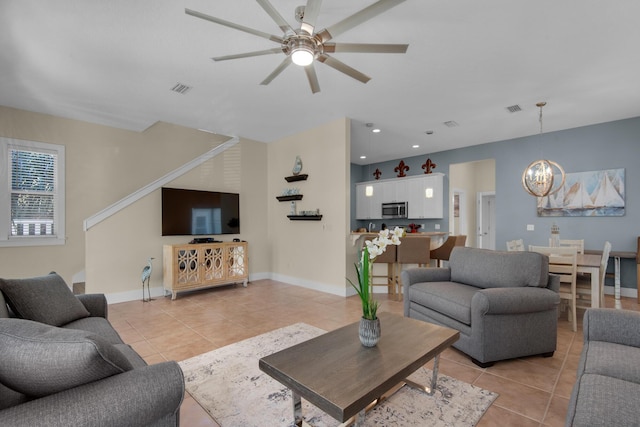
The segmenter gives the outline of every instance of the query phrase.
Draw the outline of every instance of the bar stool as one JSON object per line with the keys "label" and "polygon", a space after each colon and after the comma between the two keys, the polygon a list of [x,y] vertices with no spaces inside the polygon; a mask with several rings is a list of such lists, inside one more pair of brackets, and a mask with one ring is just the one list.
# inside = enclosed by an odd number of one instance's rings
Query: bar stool
{"label": "bar stool", "polygon": [[465,246],[467,235],[458,235],[456,236],[449,236],[442,246],[439,247],[430,251],[430,258],[437,260],[436,266],[441,267],[444,260],[448,262],[451,252],[455,246]]}
{"label": "bar stool", "polygon": [[[370,277],[370,284],[372,293],[374,286],[388,286],[388,292],[395,301],[396,298],[395,269],[397,254],[397,245],[388,245],[383,253],[375,258],[373,262],[372,271]],[[387,266],[387,275],[375,275],[375,264],[381,264],[386,262]],[[385,283],[375,283],[373,279],[380,279],[385,278]]]}
{"label": "bar stool", "polygon": [[431,241],[430,237],[424,237],[406,237],[401,239],[401,244],[397,246],[397,253],[396,264],[397,262],[396,274],[398,289],[398,295],[400,301],[402,298],[402,289],[401,274],[404,264],[416,264],[419,266],[428,266],[430,261],[430,249]]}

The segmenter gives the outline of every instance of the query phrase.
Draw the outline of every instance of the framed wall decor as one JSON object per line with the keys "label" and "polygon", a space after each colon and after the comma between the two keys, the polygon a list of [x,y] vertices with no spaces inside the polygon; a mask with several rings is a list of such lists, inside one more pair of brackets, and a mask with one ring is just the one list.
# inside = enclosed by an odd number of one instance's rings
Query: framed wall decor
{"label": "framed wall decor", "polygon": [[564,185],[557,193],[547,196],[537,198],[537,210],[538,216],[625,216],[625,168],[573,173],[567,173]]}

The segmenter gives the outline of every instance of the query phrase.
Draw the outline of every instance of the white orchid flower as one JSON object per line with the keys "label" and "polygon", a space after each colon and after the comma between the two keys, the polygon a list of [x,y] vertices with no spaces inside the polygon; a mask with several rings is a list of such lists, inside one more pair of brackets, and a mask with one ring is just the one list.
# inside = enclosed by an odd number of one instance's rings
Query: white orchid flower
{"label": "white orchid flower", "polygon": [[393,231],[393,235],[398,238],[404,237],[405,233],[405,231],[404,229],[399,227],[395,227]]}
{"label": "white orchid flower", "polygon": [[369,257],[371,260],[375,259],[378,255],[382,254],[384,251],[382,250],[377,246],[374,245],[367,249],[369,249]]}

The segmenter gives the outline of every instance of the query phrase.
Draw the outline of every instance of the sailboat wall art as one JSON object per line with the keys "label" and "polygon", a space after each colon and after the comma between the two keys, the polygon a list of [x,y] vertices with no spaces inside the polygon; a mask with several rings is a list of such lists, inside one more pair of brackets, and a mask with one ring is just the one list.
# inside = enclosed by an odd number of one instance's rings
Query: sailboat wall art
{"label": "sailboat wall art", "polygon": [[625,168],[573,173],[567,173],[564,186],[556,193],[548,196],[537,198],[537,210],[538,216],[552,217],[563,216],[625,216]]}

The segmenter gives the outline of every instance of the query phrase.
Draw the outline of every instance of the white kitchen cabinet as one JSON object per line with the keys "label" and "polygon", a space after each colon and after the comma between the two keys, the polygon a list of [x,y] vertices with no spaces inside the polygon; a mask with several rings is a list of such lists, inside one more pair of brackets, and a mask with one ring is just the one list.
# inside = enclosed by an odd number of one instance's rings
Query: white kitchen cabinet
{"label": "white kitchen cabinet", "polygon": [[[366,220],[377,219],[382,219],[381,208],[381,203],[408,202],[408,219],[443,219],[443,174],[439,173],[425,175],[414,176],[377,181],[362,182],[356,184],[356,219]],[[374,187],[373,196],[367,197],[365,193],[367,184]],[[432,189],[432,197],[426,198],[426,188]]]}
{"label": "white kitchen cabinet", "polygon": [[[356,184],[356,219],[361,219],[365,220],[372,219],[381,219],[382,217],[381,213],[382,195],[382,185],[377,182],[364,182]],[[366,188],[369,184],[373,187],[373,196],[366,196]]]}
{"label": "white kitchen cabinet", "polygon": [[409,198],[409,188],[408,181],[412,178],[397,178],[399,179],[386,180],[381,182],[382,188],[382,198],[381,202],[384,203],[407,202]]}
{"label": "white kitchen cabinet", "polygon": [[407,177],[402,179],[398,179],[395,184],[395,196],[397,202],[408,202],[410,195],[409,183]]}
{"label": "white kitchen cabinet", "polygon": [[[443,174],[430,174],[415,178],[410,180],[409,185],[408,216],[411,219],[439,219],[443,218]],[[427,189],[430,189],[432,196],[427,198]]]}

